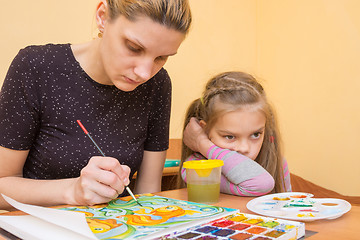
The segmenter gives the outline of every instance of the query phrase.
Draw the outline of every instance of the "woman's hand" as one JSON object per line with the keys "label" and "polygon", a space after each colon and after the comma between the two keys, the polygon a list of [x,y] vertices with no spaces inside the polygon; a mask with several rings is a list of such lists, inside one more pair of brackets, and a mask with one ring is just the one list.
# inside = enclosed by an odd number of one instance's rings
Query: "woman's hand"
{"label": "woman's hand", "polygon": [[91,158],[88,164],[81,171],[80,177],[76,178],[73,190],[73,197],[71,197],[76,205],[91,205],[108,202],[116,197],[123,192],[125,187],[129,184],[129,180],[130,168],[125,165],[121,165],[117,159],[110,157],[103,157],[97,156]]}
{"label": "woman's hand", "polygon": [[204,156],[206,156],[208,150],[213,144],[209,139],[203,128],[197,119],[193,117],[194,118],[191,118],[189,122],[185,128],[183,134],[183,143],[195,152],[199,152]]}
{"label": "woman's hand", "polygon": [[[107,202],[115,198],[123,191],[125,186],[129,184],[129,180],[130,168],[125,165],[121,165],[117,159],[110,157],[92,157],[87,165],[81,171],[80,177],[74,178],[43,180],[24,178],[22,175],[23,169],[29,150],[16,150],[5,148],[0,146],[0,192],[16,200],[24,203],[45,206],[50,206],[67,204],[74,205],[92,205]],[[12,209],[10,205],[0,196],[0,209]]]}

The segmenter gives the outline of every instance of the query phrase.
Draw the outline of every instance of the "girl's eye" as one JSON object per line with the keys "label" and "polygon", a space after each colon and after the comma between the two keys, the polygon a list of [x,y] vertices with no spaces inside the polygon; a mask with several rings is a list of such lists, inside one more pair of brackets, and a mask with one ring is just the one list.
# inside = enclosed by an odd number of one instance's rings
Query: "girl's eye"
{"label": "girl's eye", "polygon": [[235,137],[231,135],[225,135],[224,138],[228,140],[232,140],[236,138]]}
{"label": "girl's eye", "polygon": [[253,133],[252,138],[257,139],[261,137],[262,132],[255,132],[257,133]]}

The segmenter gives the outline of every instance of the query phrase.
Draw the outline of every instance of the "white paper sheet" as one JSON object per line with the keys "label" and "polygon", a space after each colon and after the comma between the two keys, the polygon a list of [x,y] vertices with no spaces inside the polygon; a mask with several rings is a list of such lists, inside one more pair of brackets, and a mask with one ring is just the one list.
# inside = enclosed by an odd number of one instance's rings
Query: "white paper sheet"
{"label": "white paper sheet", "polygon": [[77,212],[67,211],[25,204],[16,201],[2,194],[3,198],[10,204],[16,208],[31,215],[13,216],[0,216],[0,226],[13,234],[25,239],[48,239],[91,239],[95,240],[97,239],[88,226],[86,221],[85,214]]}

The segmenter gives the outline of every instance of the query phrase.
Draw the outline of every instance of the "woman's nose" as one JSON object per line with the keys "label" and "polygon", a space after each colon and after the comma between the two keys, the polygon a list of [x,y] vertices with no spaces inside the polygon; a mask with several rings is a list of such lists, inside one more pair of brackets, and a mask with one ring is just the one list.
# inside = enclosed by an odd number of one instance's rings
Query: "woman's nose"
{"label": "woman's nose", "polygon": [[152,76],[154,65],[154,61],[151,59],[142,59],[142,60],[138,62],[134,69],[134,73],[139,77],[140,77],[142,81],[146,81],[150,79]]}

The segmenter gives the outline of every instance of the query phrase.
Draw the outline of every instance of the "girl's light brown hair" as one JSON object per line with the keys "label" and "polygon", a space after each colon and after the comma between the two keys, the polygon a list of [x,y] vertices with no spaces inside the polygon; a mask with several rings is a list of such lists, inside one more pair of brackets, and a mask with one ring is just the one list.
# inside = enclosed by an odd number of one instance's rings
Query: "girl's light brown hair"
{"label": "girl's light brown hair", "polygon": [[[186,114],[184,124],[184,129],[192,117],[206,122],[205,132],[208,132],[216,122],[219,116],[225,113],[237,110],[245,107],[255,109],[262,112],[266,118],[264,137],[264,141],[260,151],[255,161],[268,171],[273,177],[275,181],[275,186],[273,192],[284,192],[283,164],[280,134],[274,110],[268,101],[262,85],[251,75],[243,72],[225,72],[215,76],[209,80],[205,87],[202,97],[193,101],[189,107]],[[194,152],[183,143],[180,170],[183,162]],[[181,178],[181,174],[178,174],[178,187],[183,187],[184,184]]]}
{"label": "girl's light brown hair", "polygon": [[170,28],[181,32],[185,34],[188,33],[192,20],[190,8],[188,0],[107,0],[107,3],[109,11],[109,15],[110,19],[114,20],[120,15],[124,16],[131,21],[134,21],[137,17],[142,16],[146,16],[150,18],[154,21]]}

